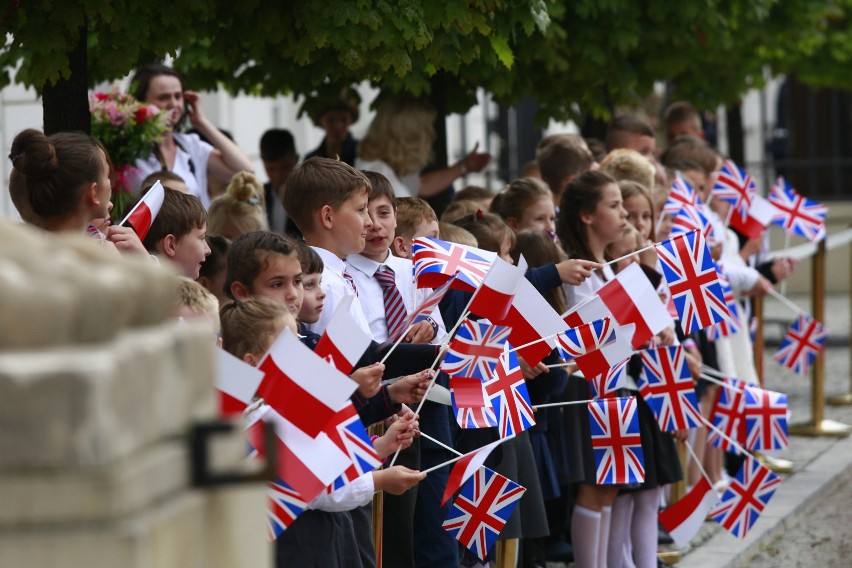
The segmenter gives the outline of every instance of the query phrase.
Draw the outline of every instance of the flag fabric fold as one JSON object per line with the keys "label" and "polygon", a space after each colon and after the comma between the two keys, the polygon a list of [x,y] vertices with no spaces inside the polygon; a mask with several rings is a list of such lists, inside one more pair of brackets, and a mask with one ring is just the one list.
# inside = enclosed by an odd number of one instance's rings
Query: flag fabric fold
{"label": "flag fabric fold", "polygon": [[481,467],[488,456],[498,445],[512,437],[497,440],[470,452],[463,456],[454,463],[449,475],[447,483],[441,501],[442,506],[447,502],[454,493],[458,492],[464,483]]}
{"label": "flag fabric fold", "polygon": [[767,200],[758,194],[754,194],[751,198],[751,204],[749,208],[738,212],[733,206],[729,212],[728,223],[731,228],[736,230],[745,235],[751,239],[759,238],[767,227],[778,214],[777,209]]}
{"label": "flag fabric fold", "polygon": [[314,349],[316,355],[331,362],[337,370],[346,375],[350,374],[358,361],[371,344],[372,338],[361,329],[350,315],[350,305],[355,300],[355,295],[346,295],[339,304],[323,334]]}
{"label": "flag fabric fold", "polygon": [[650,340],[653,336],[672,324],[672,320],[652,285],[638,263],[632,263],[599,289],[597,293],[615,320],[622,326],[632,324],[636,326],[632,339],[632,348],[638,348]]}
{"label": "flag fabric fold", "polygon": [[448,350],[439,369],[451,376],[474,377],[484,381],[490,378],[503,352],[507,340],[512,330],[506,326],[499,326],[484,322],[465,320],[449,345]]}
{"label": "flag fabric fold", "polygon": [[498,423],[493,409],[486,399],[483,381],[478,378],[460,377],[450,377],[450,384],[451,402],[453,413],[459,426],[464,429],[492,427],[496,427]]}
{"label": "flag fabric fold", "polygon": [[144,240],[148,233],[163,204],[166,191],[158,179],[155,183],[141,199],[137,203],[123,220],[118,224],[121,226],[130,226],[136,233],[140,240]]}
{"label": "flag fabric fold", "polygon": [[508,313],[515,296],[519,283],[524,277],[527,267],[525,259],[521,256],[517,266],[507,262],[497,257],[480,285],[474,292],[467,309],[474,314],[492,321],[502,321]]}
{"label": "flag fabric fold", "polygon": [[827,336],[827,330],[823,325],[810,315],[800,313],[790,327],[778,350],[774,356],[775,361],[801,375],[807,375],[811,365],[819,353],[824,349]]}
{"label": "flag fabric fold", "polygon": [[598,485],[615,484],[642,483],[645,478],[644,460],[639,429],[637,408],[635,397],[595,399],[588,403],[593,451],[597,465],[596,480]]}
{"label": "flag fabric fold", "polygon": [[272,345],[258,367],[265,375],[256,393],[283,417],[310,437],[318,435],[357,388],[356,383],[305,346],[289,329],[285,329]]}
{"label": "flag fabric fold", "polygon": [[717,270],[701,232],[695,232],[679,235],[656,245],[658,256],[685,334],[688,334],[725,320],[729,316]]}
{"label": "flag fabric fold", "polygon": [[787,417],[788,413],[787,398],[786,394],[768,390],[755,386],[750,385],[745,387],[743,411],[745,423],[746,439],[745,447],[752,451],[769,451],[786,449],[788,445],[788,438]]}
{"label": "flag fabric fold", "polygon": [[454,501],[447,518],[441,526],[483,561],[507,522],[512,512],[518,504],[526,489],[505,477],[485,467],[481,467],[462,487],[461,491]]}
{"label": "flag fabric fold", "polygon": [[[519,346],[517,353],[532,367],[542,361],[556,346],[556,340],[550,337],[565,330],[568,326],[538,291],[527,279],[523,278],[519,282],[515,298],[506,317],[502,320],[494,323],[511,327],[509,341],[514,345]],[[533,345],[525,345],[534,341]]]}
{"label": "flag fabric fold", "polygon": [[611,398],[618,389],[627,387],[628,383],[627,378],[627,365],[629,362],[629,357],[611,367],[606,373],[599,374],[589,380],[590,394],[592,398]]}
{"label": "flag fabric fold", "polygon": [[556,337],[557,346],[563,359],[569,360],[599,349],[615,340],[615,332],[611,317],[607,316],[567,330]]}
{"label": "flag fabric fold", "polygon": [[351,402],[347,401],[339,412],[334,416],[325,429],[326,435],[337,447],[349,457],[350,465],[342,474],[335,479],[331,485],[332,489],[336,490],[353,481],[362,475],[381,467],[383,462],[379,457],[374,448],[369,435],[354,406]]}
{"label": "flag fabric fold", "polygon": [[223,349],[216,349],[217,364],[215,379],[215,387],[217,391],[219,402],[219,416],[225,418],[239,416],[252,402],[253,397],[265,374],[260,370],[234,356]]}
{"label": "flag fabric fold", "polygon": [[274,482],[269,482],[266,489],[267,501],[267,515],[268,537],[270,541],[277,539],[296,519],[306,508],[307,504],[300,495],[283,481],[279,479]]}
{"label": "flag fabric fold", "polygon": [[697,399],[692,378],[686,363],[682,345],[644,350],[641,355],[643,367],[638,384],[639,391],[653,412],[662,432],[695,427],[703,424],[697,404]]}
{"label": "flag fabric fold", "polygon": [[782,176],[778,178],[771,190],[767,200],[776,208],[777,213],[772,222],[781,226],[788,235],[797,235],[805,238],[812,242],[816,242],[823,239],[826,235],[825,221],[828,208],[823,204],[808,199],[800,195]]}
{"label": "flag fabric fold", "polygon": [[722,436],[712,428],[708,433],[708,442],[714,446],[730,452],[738,452],[737,447],[726,438],[731,438],[742,447],[746,444],[745,420],[744,422],[745,383],[735,378],[730,377],[724,380],[733,388],[722,387],[718,389],[715,402],[711,412],[712,425],[727,437]]}
{"label": "flag fabric fold", "polygon": [[458,272],[458,276],[454,281],[453,288],[469,291],[474,291],[482,282],[497,256],[495,253],[474,247],[451,243],[433,238],[421,237],[413,240],[412,249],[414,268],[414,274],[418,287],[436,288],[452,277]]}
{"label": "flag fabric fold", "polygon": [[483,384],[487,401],[493,409],[498,423],[498,431],[501,438],[511,437],[529,428],[536,423],[534,414],[525,381],[516,354],[511,351],[506,351],[500,359],[491,378]]}
{"label": "flag fabric fold", "polygon": [[676,502],[668,507],[659,514],[659,521],[673,539],[679,548],[683,549],[696,534],[705,520],[710,509],[719,502],[719,497],[707,480],[702,476],[689,492]]}
{"label": "flag fabric fold", "polygon": [[710,518],[738,538],[745,538],[748,532],[768,503],[780,483],[780,478],[767,468],[759,463],[757,459],[747,455],[741,469],[731,481],[729,488],[723,494],[720,502],[712,508],[709,514]]}

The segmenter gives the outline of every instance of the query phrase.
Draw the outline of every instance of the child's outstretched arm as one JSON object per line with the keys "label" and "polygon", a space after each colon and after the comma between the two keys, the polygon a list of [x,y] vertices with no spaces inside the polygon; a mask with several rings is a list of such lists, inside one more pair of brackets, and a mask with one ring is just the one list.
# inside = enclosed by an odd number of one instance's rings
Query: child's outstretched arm
{"label": "child's outstretched arm", "polygon": [[402,466],[397,465],[387,469],[377,470],[372,471],[375,491],[384,491],[396,495],[400,495],[417,484],[426,477],[426,473],[422,473]]}
{"label": "child's outstretched arm", "polygon": [[592,261],[577,259],[569,259],[556,264],[556,267],[562,282],[571,285],[579,285],[591,276],[593,270],[601,268],[602,264]]}

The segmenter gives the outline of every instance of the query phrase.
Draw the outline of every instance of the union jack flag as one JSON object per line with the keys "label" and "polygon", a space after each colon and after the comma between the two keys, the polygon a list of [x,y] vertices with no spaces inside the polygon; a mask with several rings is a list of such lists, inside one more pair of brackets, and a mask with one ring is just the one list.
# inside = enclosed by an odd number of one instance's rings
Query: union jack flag
{"label": "union jack flag", "polygon": [[719,278],[723,292],[724,298],[728,313],[728,318],[705,329],[705,332],[709,341],[714,342],[721,338],[737,333],[740,329],[738,303],[728,280],[720,270]]}
{"label": "union jack flag", "polygon": [[775,361],[801,375],[806,375],[813,361],[824,348],[827,335],[827,330],[822,324],[807,314],[800,313],[792,324],[774,357]]}
{"label": "union jack flag", "polygon": [[305,509],[307,504],[300,495],[282,480],[278,478],[277,482],[269,482],[266,489],[267,501],[267,519],[268,537],[270,541],[277,539],[296,519]]}
{"label": "union jack flag", "polygon": [[661,430],[666,431],[691,428],[702,424],[700,413],[697,407],[697,399],[692,378],[685,362],[684,350],[681,345],[644,350],[641,355],[643,368],[638,385],[639,391],[655,415]]}
{"label": "union jack flag", "polygon": [[487,400],[494,409],[498,423],[500,437],[503,438],[517,434],[529,428],[536,423],[525,381],[516,355],[513,351],[509,351],[501,357],[490,380],[484,383]]}
{"label": "union jack flag", "polygon": [[703,236],[700,232],[696,231],[691,233],[679,235],[656,245],[656,250],[677,311],[680,317],[684,333],[688,334],[727,319],[728,312],[715,264],[711,257]]}
{"label": "union jack flag", "polygon": [[382,466],[382,461],[376,453],[369,436],[352,402],[347,402],[342,410],[336,414],[325,431],[331,441],[350,457],[352,464],[332,483],[331,488],[335,490],[353,481],[358,477]]}
{"label": "union jack flag", "polygon": [[482,380],[478,378],[462,377],[450,377],[450,383],[451,401],[453,413],[459,426],[464,429],[494,427],[498,424],[494,410],[485,399],[485,393]]}
{"label": "union jack flag", "polygon": [[615,340],[615,331],[610,317],[604,317],[567,330],[557,335],[557,348],[564,359],[571,359],[599,349]]}
{"label": "union jack flag", "polygon": [[745,389],[744,412],[747,436],[747,449],[757,451],[782,450],[788,446],[787,433],[787,395],[785,394],[748,385]]}
{"label": "union jack flag", "polygon": [[675,178],[672,184],[663,209],[666,214],[675,215],[680,211],[683,206],[696,207],[700,202],[699,196],[692,186],[686,180],[680,172],[676,172]]}
{"label": "union jack flag", "polygon": [[481,467],[463,486],[442,526],[462,544],[483,560],[501,532],[526,489],[503,476],[485,467]]}
{"label": "union jack flag", "polygon": [[751,206],[752,197],[756,192],[755,183],[749,175],[732,161],[728,160],[723,165],[712,190],[713,197],[725,200],[733,205],[733,210],[738,212],[740,216],[745,217],[746,213]]}
{"label": "union jack flag", "polygon": [[813,242],[823,239],[826,235],[825,220],[828,208],[823,204],[808,199],[800,195],[783,177],[779,177],[769,193],[768,199],[776,208],[780,212],[772,222],[783,227],[786,233],[790,235],[799,235]]}
{"label": "union jack flag", "polygon": [[605,373],[600,374],[592,378],[589,382],[590,393],[592,398],[606,398],[611,397],[614,392],[619,389],[627,386],[627,365],[630,359],[625,359],[612,367]]}
{"label": "union jack flag", "polygon": [[597,484],[617,484],[640,483],[645,479],[644,461],[638,422],[638,416],[635,396],[594,400],[588,402],[591,430],[592,444],[597,465]]}
{"label": "union jack flag", "polygon": [[753,525],[771,498],[781,481],[779,477],[751,456],[746,456],[746,459],[737,475],[732,479],[729,487],[722,496],[722,500],[709,513],[710,518],[718,523],[736,537],[745,538],[749,530]]}
{"label": "union jack flag", "polygon": [[[726,451],[738,452],[735,445],[726,438],[732,439],[740,445],[745,445],[745,423],[744,419],[745,383],[737,379],[730,377],[724,381],[729,384],[731,388],[723,387],[719,388],[714,406],[711,413],[712,423],[715,428],[708,431],[708,442]],[[721,431],[728,438],[722,437],[716,430]]]}
{"label": "union jack flag", "polygon": [[458,276],[451,287],[473,292],[482,282],[496,257],[495,253],[476,248],[448,242],[437,239],[421,237],[413,240],[412,248],[414,265],[414,273],[418,287],[434,288],[439,286],[458,272]]}
{"label": "union jack flag", "polygon": [[700,231],[708,242],[715,242],[715,235],[712,225],[698,206],[682,205],[677,212],[673,216],[673,224],[671,230],[671,235],[673,236],[694,231]]}
{"label": "union jack flag", "polygon": [[512,330],[509,326],[499,326],[481,322],[466,320],[461,326],[453,339],[450,343],[448,351],[441,365],[440,369],[451,376],[476,377],[483,381],[488,380],[492,375]]}

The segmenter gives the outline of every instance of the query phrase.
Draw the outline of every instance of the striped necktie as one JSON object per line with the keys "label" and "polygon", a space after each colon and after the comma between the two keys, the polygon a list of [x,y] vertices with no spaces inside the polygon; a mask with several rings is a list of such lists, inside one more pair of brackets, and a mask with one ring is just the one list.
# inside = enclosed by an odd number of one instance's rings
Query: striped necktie
{"label": "striped necktie", "polygon": [[395,281],[395,272],[389,267],[383,265],[375,272],[375,277],[382,288],[388,332],[388,337],[394,337],[398,334],[403,332],[402,327],[408,315],[403,300],[402,296],[397,287]]}
{"label": "striped necktie", "polygon": [[356,297],[358,296],[358,292],[353,278],[351,274],[344,268],[343,272],[343,276],[345,280],[350,286]]}

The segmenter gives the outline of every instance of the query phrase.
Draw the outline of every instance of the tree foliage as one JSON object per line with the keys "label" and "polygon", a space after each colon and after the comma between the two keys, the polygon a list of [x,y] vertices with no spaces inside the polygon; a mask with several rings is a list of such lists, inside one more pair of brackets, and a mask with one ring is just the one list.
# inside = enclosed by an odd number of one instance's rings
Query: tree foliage
{"label": "tree foliage", "polygon": [[432,77],[442,74],[448,112],[464,111],[474,103],[477,88],[485,88],[506,104],[531,95],[540,102],[541,119],[573,117],[583,113],[604,117],[616,106],[635,103],[647,95],[656,81],[669,81],[677,95],[705,107],[734,101],[747,89],[762,83],[766,68],[774,73],[796,73],[800,79],[818,86],[852,86],[852,74],[845,72],[852,57],[852,0],[457,0],[294,0],[270,3],[262,0],[195,0],[187,2],[112,0],[17,0],[0,15],[0,25],[8,40],[0,49],[0,87],[13,81],[38,88],[68,74],[68,54],[82,28],[88,30],[89,84],[124,76],[139,64],[172,56],[190,88],[224,87],[230,91],[262,95],[324,95],[367,79],[385,93],[429,94]]}

